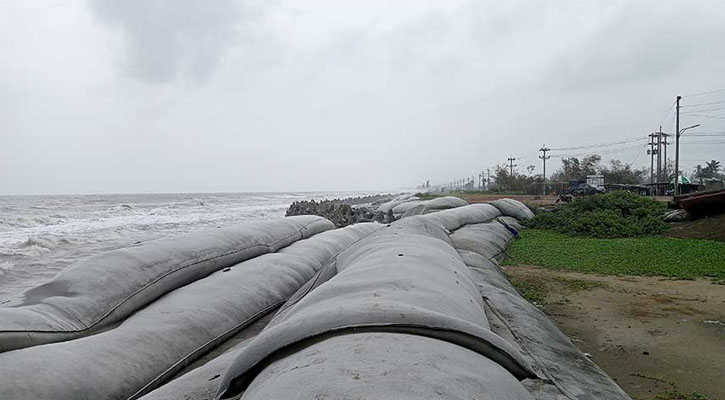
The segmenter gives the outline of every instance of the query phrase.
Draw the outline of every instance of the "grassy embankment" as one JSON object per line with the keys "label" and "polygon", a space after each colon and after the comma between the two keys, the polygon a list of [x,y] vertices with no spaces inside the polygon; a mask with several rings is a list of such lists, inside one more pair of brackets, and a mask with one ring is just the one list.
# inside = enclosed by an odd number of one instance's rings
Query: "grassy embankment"
{"label": "grassy embankment", "polygon": [[571,204],[564,205],[551,212],[540,213],[525,224],[530,228],[521,233],[521,239],[514,242],[508,250],[504,265],[533,265],[554,269],[609,275],[626,275],[659,276],[680,279],[707,277],[725,280],[725,242],[667,237],[660,235],[670,227],[660,219],[665,211],[665,205],[651,199],[624,192],[614,192],[574,200]]}
{"label": "grassy embankment", "polygon": [[725,242],[694,239],[685,239],[656,236],[605,239],[574,237],[555,232],[536,229],[529,229],[521,233],[521,237],[509,247],[505,261],[505,265],[535,265],[548,268],[611,275],[634,275],[657,276],[684,279],[703,277],[725,279]]}

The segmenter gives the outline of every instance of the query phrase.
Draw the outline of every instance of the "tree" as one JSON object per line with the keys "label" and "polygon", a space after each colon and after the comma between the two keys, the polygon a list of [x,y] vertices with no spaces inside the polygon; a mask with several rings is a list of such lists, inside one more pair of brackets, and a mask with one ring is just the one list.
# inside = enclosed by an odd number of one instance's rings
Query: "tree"
{"label": "tree", "polygon": [[600,175],[604,176],[604,182],[608,184],[636,184],[641,183],[645,180],[647,173],[646,169],[634,169],[631,164],[626,164],[616,159],[610,161],[611,167],[601,166],[597,168]]}
{"label": "tree", "polygon": [[551,179],[554,181],[564,181],[585,179],[589,175],[595,175],[597,172],[597,168],[598,164],[601,160],[601,155],[593,154],[581,158],[571,157],[562,159],[562,167],[553,173]]}
{"label": "tree", "polygon": [[499,191],[518,192],[536,194],[537,193],[534,183],[543,181],[539,175],[528,176],[514,172],[512,176],[507,165],[500,165],[495,168],[494,176],[496,184],[496,190]]}
{"label": "tree", "polygon": [[705,167],[700,166],[702,165],[697,165],[693,174],[693,177],[698,179],[717,178],[721,179],[725,178],[725,175],[720,173],[721,169],[721,162],[716,160],[712,160],[707,162]]}
{"label": "tree", "polygon": [[536,165],[530,165],[526,167],[527,171],[528,171],[528,175],[532,175],[532,174],[536,167],[534,166]]}

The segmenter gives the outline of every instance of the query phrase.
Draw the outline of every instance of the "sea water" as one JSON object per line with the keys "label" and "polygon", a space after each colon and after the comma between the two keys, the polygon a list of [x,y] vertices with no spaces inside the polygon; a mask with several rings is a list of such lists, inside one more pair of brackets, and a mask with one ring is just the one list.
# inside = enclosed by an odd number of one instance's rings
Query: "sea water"
{"label": "sea water", "polygon": [[204,229],[231,225],[249,220],[282,217],[290,203],[297,200],[339,198],[377,194],[373,192],[299,192],[295,193],[166,194],[71,195],[53,196],[0,196],[0,301],[45,282],[76,261],[98,253],[152,240]]}

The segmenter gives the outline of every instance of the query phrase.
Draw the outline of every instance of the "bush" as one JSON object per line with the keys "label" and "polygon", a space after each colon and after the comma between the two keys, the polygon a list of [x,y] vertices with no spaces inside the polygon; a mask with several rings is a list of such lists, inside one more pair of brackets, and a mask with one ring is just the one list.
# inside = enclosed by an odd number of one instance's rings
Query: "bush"
{"label": "bush", "polygon": [[576,199],[550,212],[540,213],[534,218],[525,224],[529,227],[554,231],[570,235],[598,238],[631,237],[652,235],[661,233],[669,227],[661,220],[666,209],[666,205],[653,199],[622,191],[605,193]]}

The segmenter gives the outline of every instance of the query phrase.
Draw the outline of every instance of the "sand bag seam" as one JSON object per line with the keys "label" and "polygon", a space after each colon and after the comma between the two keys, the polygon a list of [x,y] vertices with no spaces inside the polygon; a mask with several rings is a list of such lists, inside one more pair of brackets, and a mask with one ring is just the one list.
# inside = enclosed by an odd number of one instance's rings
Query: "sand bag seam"
{"label": "sand bag seam", "polygon": [[161,385],[159,384],[169,379],[171,375],[177,373],[183,366],[183,364],[188,362],[200,353],[204,353],[228,339],[232,336],[267,314],[273,311],[286,302],[281,300],[261,310],[240,323],[224,332],[203,345],[196,348],[187,355],[180,359],[173,365],[164,371],[132,395],[127,398],[127,400],[134,400],[139,398],[150,392]]}

